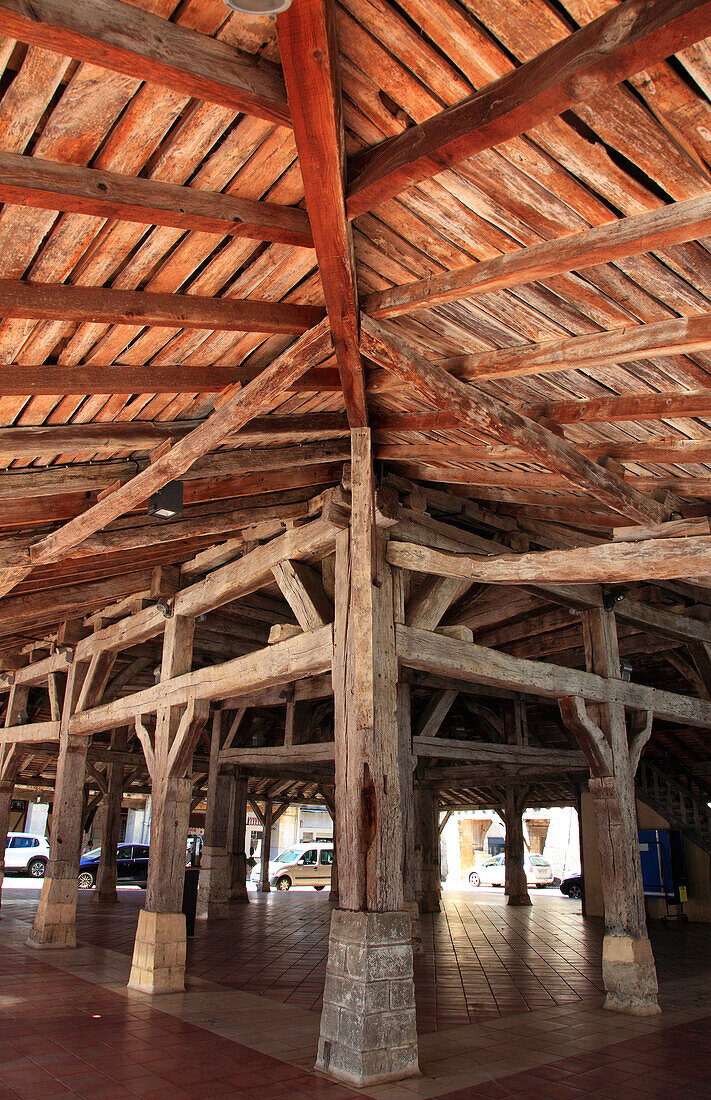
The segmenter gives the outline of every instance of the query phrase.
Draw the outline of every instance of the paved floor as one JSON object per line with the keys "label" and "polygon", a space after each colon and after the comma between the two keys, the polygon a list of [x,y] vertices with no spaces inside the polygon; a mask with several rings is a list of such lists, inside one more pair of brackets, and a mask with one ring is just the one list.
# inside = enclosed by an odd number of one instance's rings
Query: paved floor
{"label": "paved floor", "polygon": [[[253,896],[250,906],[237,907],[234,919],[200,926],[189,950],[188,992],[155,999],[125,991],[134,929],[143,893],[122,889],[119,905],[98,908],[87,892],[79,898],[80,949],[39,954],[23,946],[39,893],[10,884],[3,892],[0,932],[0,1098],[84,1097],[88,1100],[230,1097],[267,1099],[306,1096],[333,1100],[360,1095],[312,1074],[330,909],[326,898],[309,891]],[[668,1096],[672,1089],[711,1097],[711,951],[707,926],[677,924],[653,929],[665,1015],[648,1021],[601,1012],[599,965],[600,925],[582,920],[579,904],[548,892],[535,896],[532,910],[508,910],[499,891],[447,892],[443,913],[424,920],[424,953],[416,960],[422,1077],[365,1092],[378,1100],[411,1100],[415,1097],[610,1097]]]}

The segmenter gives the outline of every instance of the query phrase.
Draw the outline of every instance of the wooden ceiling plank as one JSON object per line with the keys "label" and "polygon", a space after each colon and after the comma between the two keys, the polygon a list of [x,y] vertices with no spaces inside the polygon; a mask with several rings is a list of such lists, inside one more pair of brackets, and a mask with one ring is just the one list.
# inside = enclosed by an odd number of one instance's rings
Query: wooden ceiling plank
{"label": "wooden ceiling plank", "polygon": [[3,152],[0,156],[0,201],[5,203],[202,232],[313,247],[308,217],[303,209],[264,202],[146,179]]}
{"label": "wooden ceiling plank", "polygon": [[334,0],[300,0],[299,4],[277,17],[277,35],[291,112],[306,200],[349,421],[351,428],[368,426],[364,375],[359,346],[358,298],[352,233],[345,209],[345,147],[338,45]]}
{"label": "wooden ceiling plank", "polygon": [[201,33],[191,30],[120,0],[93,0],[90,6],[77,5],[73,0],[3,0],[0,4],[0,31],[10,37],[117,72],[164,86],[179,94],[215,103],[283,125],[290,125],[289,112],[282,79],[278,67]]}
{"label": "wooden ceiling plank", "polygon": [[143,325],[174,328],[190,328],[245,332],[302,333],[319,323],[324,311],[319,307],[247,299],[213,298],[185,295],[76,286],[58,283],[28,283],[18,280],[0,279],[0,314],[5,318],[28,318],[44,320]]}
{"label": "wooden ceiling plank", "polygon": [[497,399],[454,378],[443,369],[425,360],[397,335],[363,315],[361,329],[363,350],[367,355],[416,391],[420,397],[444,411],[454,413],[463,425],[472,425],[508,443],[523,447],[530,455],[623,515],[641,522],[661,522],[667,518],[666,510],[657,502],[645,497],[614,474],[586,458],[570,444],[541,425],[516,412]]}
{"label": "wooden ceiling plank", "polygon": [[711,34],[711,4],[698,0],[653,0],[629,0],[607,12],[526,63],[490,83],[461,102],[358,155],[352,164],[348,200],[349,217],[354,217],[395,196],[403,190],[489,148],[521,135],[567,110],[577,102],[588,100],[610,85],[617,84],[656,61],[660,61]]}
{"label": "wooden ceiling plank", "polygon": [[539,280],[693,240],[711,234],[711,195],[705,194],[644,213],[630,216],[586,230],[574,233],[450,271],[367,295],[363,302],[365,312],[377,318],[391,317],[437,306],[443,303]]}

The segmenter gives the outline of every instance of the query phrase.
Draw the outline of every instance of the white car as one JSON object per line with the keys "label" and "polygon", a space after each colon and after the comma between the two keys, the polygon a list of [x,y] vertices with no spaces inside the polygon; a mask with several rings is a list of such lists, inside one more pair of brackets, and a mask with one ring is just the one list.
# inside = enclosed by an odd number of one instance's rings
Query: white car
{"label": "white car", "polygon": [[24,873],[36,878],[43,878],[50,853],[49,842],[45,837],[27,833],[9,832],[7,837],[4,862],[5,872]]}
{"label": "white car", "polygon": [[[505,856],[501,855],[488,860],[478,868],[472,868],[465,877],[471,886],[505,886]],[[524,867],[528,885],[542,889],[553,883],[554,878],[550,864],[539,855],[526,855],[524,859]]]}

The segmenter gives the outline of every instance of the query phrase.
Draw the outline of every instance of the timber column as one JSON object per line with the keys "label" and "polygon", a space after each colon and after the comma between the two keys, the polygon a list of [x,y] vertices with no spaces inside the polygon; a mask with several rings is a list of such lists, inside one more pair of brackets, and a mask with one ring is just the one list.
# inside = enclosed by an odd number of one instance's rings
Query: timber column
{"label": "timber column", "polygon": [[410,915],[405,909],[403,874],[403,836],[399,766],[397,686],[392,576],[385,559],[386,535],[375,525],[370,430],[352,430],[352,508],[350,529],[338,534],[336,553],[334,656],[335,798],[340,907],[332,915],[317,1068],[343,1081],[361,1086],[405,1078],[418,1073]]}
{"label": "timber column", "polygon": [[100,702],[115,660],[115,653],[96,652],[90,661],[73,661],[68,674],[60,726],[60,738],[50,840],[50,856],[32,929],[27,940],[28,947],[47,948],[76,947],[76,911],[79,865],[83,826],[83,794],[89,737],[70,734],[71,716]]}
{"label": "timber column", "polygon": [[415,850],[417,865],[417,900],[420,913],[440,912],[441,887],[439,813],[437,791],[429,784],[418,780],[415,785]]}
{"label": "timber column", "polygon": [[[117,891],[117,846],[119,842],[125,766],[122,761],[113,761],[107,765],[106,776],[107,787],[105,824],[102,836],[100,864],[97,873],[96,887],[91,900],[95,903],[114,903],[118,902]],[[113,732],[111,739],[111,749],[118,752],[127,750],[127,740],[125,727]]]}
{"label": "timber column", "polygon": [[[12,797],[17,773],[25,755],[20,744],[0,744],[0,890],[1,892],[4,876],[4,861],[10,817]],[[29,688],[21,685],[13,685],[10,691],[6,713],[5,726],[9,727],[17,724],[20,713],[26,709]]]}
{"label": "timber column", "polygon": [[231,781],[231,808],[230,815],[231,827],[229,840],[230,846],[230,900],[249,904],[249,896],[247,886],[246,824],[248,802],[247,777],[236,768]]}
{"label": "timber column", "polygon": [[[182,906],[192,786],[191,773],[192,756],[196,741],[207,718],[209,705],[192,699],[188,704],[173,706],[167,704],[158,706],[154,741],[141,715],[136,717],[136,728],[143,747],[152,782],[152,809],[148,879],[145,909],[140,910],[128,988],[155,994],[184,990],[186,946],[186,924]],[[161,682],[191,670],[194,619],[177,615],[167,621],[164,639]]]}
{"label": "timber column", "polygon": [[222,918],[227,917],[231,886],[230,859],[228,849],[232,787],[232,778],[229,765],[221,766],[219,757],[221,745],[223,712],[216,710],[213,716],[204,840],[199,877],[197,918]]}
{"label": "timber column", "polygon": [[506,796],[504,812],[505,828],[505,892],[507,896],[507,904],[511,906],[531,906],[524,863],[524,845],[523,816],[528,792],[527,788],[522,790],[509,785],[506,790]]}
{"label": "timber column", "polygon": [[[656,968],[647,930],[639,848],[634,777],[641,752],[651,733],[652,714],[629,738],[624,705],[615,703],[586,707],[582,699],[563,699],[560,703],[564,719],[577,738],[588,759],[592,775],[589,786],[594,805],[600,857],[605,916],[605,934],[603,944],[603,981],[606,993],[605,1008],[640,1016],[659,1014]],[[614,613],[595,608],[582,613],[587,670],[620,680],[619,650]]]}

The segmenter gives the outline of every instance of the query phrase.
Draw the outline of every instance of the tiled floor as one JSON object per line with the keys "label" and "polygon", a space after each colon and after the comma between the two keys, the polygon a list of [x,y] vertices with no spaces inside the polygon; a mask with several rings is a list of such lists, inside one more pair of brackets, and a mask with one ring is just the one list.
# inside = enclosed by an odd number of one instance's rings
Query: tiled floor
{"label": "tiled floor", "polygon": [[[38,954],[23,945],[39,892],[9,887],[3,891],[3,919],[0,925],[0,1098],[78,1096],[88,1099],[187,1097],[334,1098],[362,1095],[312,1075],[330,908],[326,899],[307,891],[256,896],[230,920],[201,925],[189,949],[189,992],[154,1000],[125,990],[136,918],[143,894],[122,890],[120,905],[98,909],[84,893],[79,905],[79,950]],[[422,1077],[366,1092],[379,1100],[423,1098],[624,1096],[668,1096],[672,1088],[711,1098],[711,949],[707,926],[673,925],[653,930],[666,1015],[648,1021],[600,1011],[600,923],[582,921],[579,904],[553,894],[535,895],[532,909],[507,909],[499,892],[448,892],[443,913],[424,921],[425,953],[416,960]]]}

